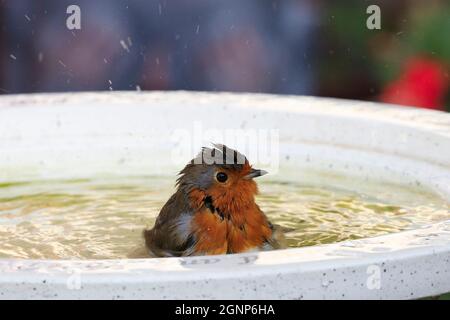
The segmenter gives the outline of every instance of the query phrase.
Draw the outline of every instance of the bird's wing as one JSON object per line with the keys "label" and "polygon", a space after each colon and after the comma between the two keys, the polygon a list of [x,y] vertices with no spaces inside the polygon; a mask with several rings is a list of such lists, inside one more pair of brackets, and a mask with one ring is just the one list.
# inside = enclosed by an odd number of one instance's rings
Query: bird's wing
{"label": "bird's wing", "polygon": [[282,249],[287,247],[287,245],[284,233],[285,233],[285,231],[283,227],[278,225],[272,224],[271,223],[272,234],[271,238],[267,240],[268,243],[272,249]]}
{"label": "bird's wing", "polygon": [[193,214],[193,210],[184,204],[189,203],[184,199],[179,197],[186,197],[183,193],[177,192],[172,196],[162,208],[153,228],[149,230],[144,230],[144,236],[147,248],[149,249],[150,255],[160,257],[182,256],[191,255],[189,250],[193,248],[194,240],[191,230],[191,221]]}
{"label": "bird's wing", "polygon": [[287,244],[284,233],[288,232],[285,227],[271,223],[270,221],[263,211],[258,207],[258,208],[261,214],[265,216],[271,230],[272,230],[272,234],[270,238],[266,240],[262,247],[263,250],[267,250],[282,249],[287,247]]}

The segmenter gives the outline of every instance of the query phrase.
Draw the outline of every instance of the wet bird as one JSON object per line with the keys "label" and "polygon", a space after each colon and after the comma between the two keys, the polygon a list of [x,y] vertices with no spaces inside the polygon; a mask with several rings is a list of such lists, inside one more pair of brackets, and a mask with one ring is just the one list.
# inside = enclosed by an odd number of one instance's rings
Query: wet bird
{"label": "wet bird", "polygon": [[223,145],[215,144],[213,148],[204,147],[200,153],[180,172],[176,185],[177,189],[161,210],[152,229],[144,231],[146,247],[152,257],[160,257],[206,255],[225,254],[276,249],[282,247],[283,235],[280,229],[273,225],[255,202],[255,196],[258,191],[257,185],[254,179],[268,172],[252,168],[246,157],[234,150]]}

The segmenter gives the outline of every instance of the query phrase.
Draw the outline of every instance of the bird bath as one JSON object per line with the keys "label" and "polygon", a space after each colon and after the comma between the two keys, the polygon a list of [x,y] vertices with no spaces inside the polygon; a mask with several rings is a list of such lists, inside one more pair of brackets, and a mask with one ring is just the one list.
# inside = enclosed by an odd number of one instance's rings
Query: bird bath
{"label": "bird bath", "polygon": [[[170,93],[117,92],[111,93],[39,94],[0,97],[0,186],[20,185],[33,180],[34,188],[49,181],[80,181],[94,177],[113,176],[117,179],[139,175],[168,176],[175,180],[175,174],[198,148],[196,134],[210,130],[240,132],[251,130],[272,134],[271,162],[266,164],[272,175],[268,180],[281,176],[285,181],[322,180],[323,185],[350,186],[357,191],[388,196],[392,185],[400,186],[395,190],[414,190],[409,200],[419,202],[418,213],[424,212],[430,198],[444,204],[438,213],[408,224],[404,231],[332,243],[266,252],[201,257],[143,259],[81,259],[76,255],[62,259],[30,259],[0,258],[0,298],[97,298],[104,299],[137,298],[185,298],[190,299],[217,298],[265,299],[276,298],[361,299],[418,298],[450,292],[450,115],[438,112],[353,101],[255,94],[201,93],[174,92]],[[8,221],[12,221],[21,214],[10,209]],[[80,252],[89,247],[89,241],[79,243]],[[60,233],[64,236],[67,230],[61,228]],[[118,206],[108,207],[112,213]],[[49,214],[42,209],[38,214]]]}

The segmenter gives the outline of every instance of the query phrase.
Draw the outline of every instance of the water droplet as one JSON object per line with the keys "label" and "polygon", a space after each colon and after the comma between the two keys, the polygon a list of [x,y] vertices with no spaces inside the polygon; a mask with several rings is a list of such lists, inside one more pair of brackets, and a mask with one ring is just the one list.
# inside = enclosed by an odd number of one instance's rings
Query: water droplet
{"label": "water droplet", "polygon": [[125,42],[124,40],[120,40],[120,43],[124,50],[125,50],[129,53],[130,51],[128,46]]}

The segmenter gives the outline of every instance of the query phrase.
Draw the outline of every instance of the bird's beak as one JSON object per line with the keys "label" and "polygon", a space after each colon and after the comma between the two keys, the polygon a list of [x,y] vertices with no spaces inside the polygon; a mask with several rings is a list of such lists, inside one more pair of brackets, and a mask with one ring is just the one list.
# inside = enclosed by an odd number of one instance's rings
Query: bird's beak
{"label": "bird's beak", "polygon": [[257,177],[262,176],[268,173],[267,171],[258,169],[252,169],[250,173],[245,176],[244,175],[244,179],[251,179]]}

